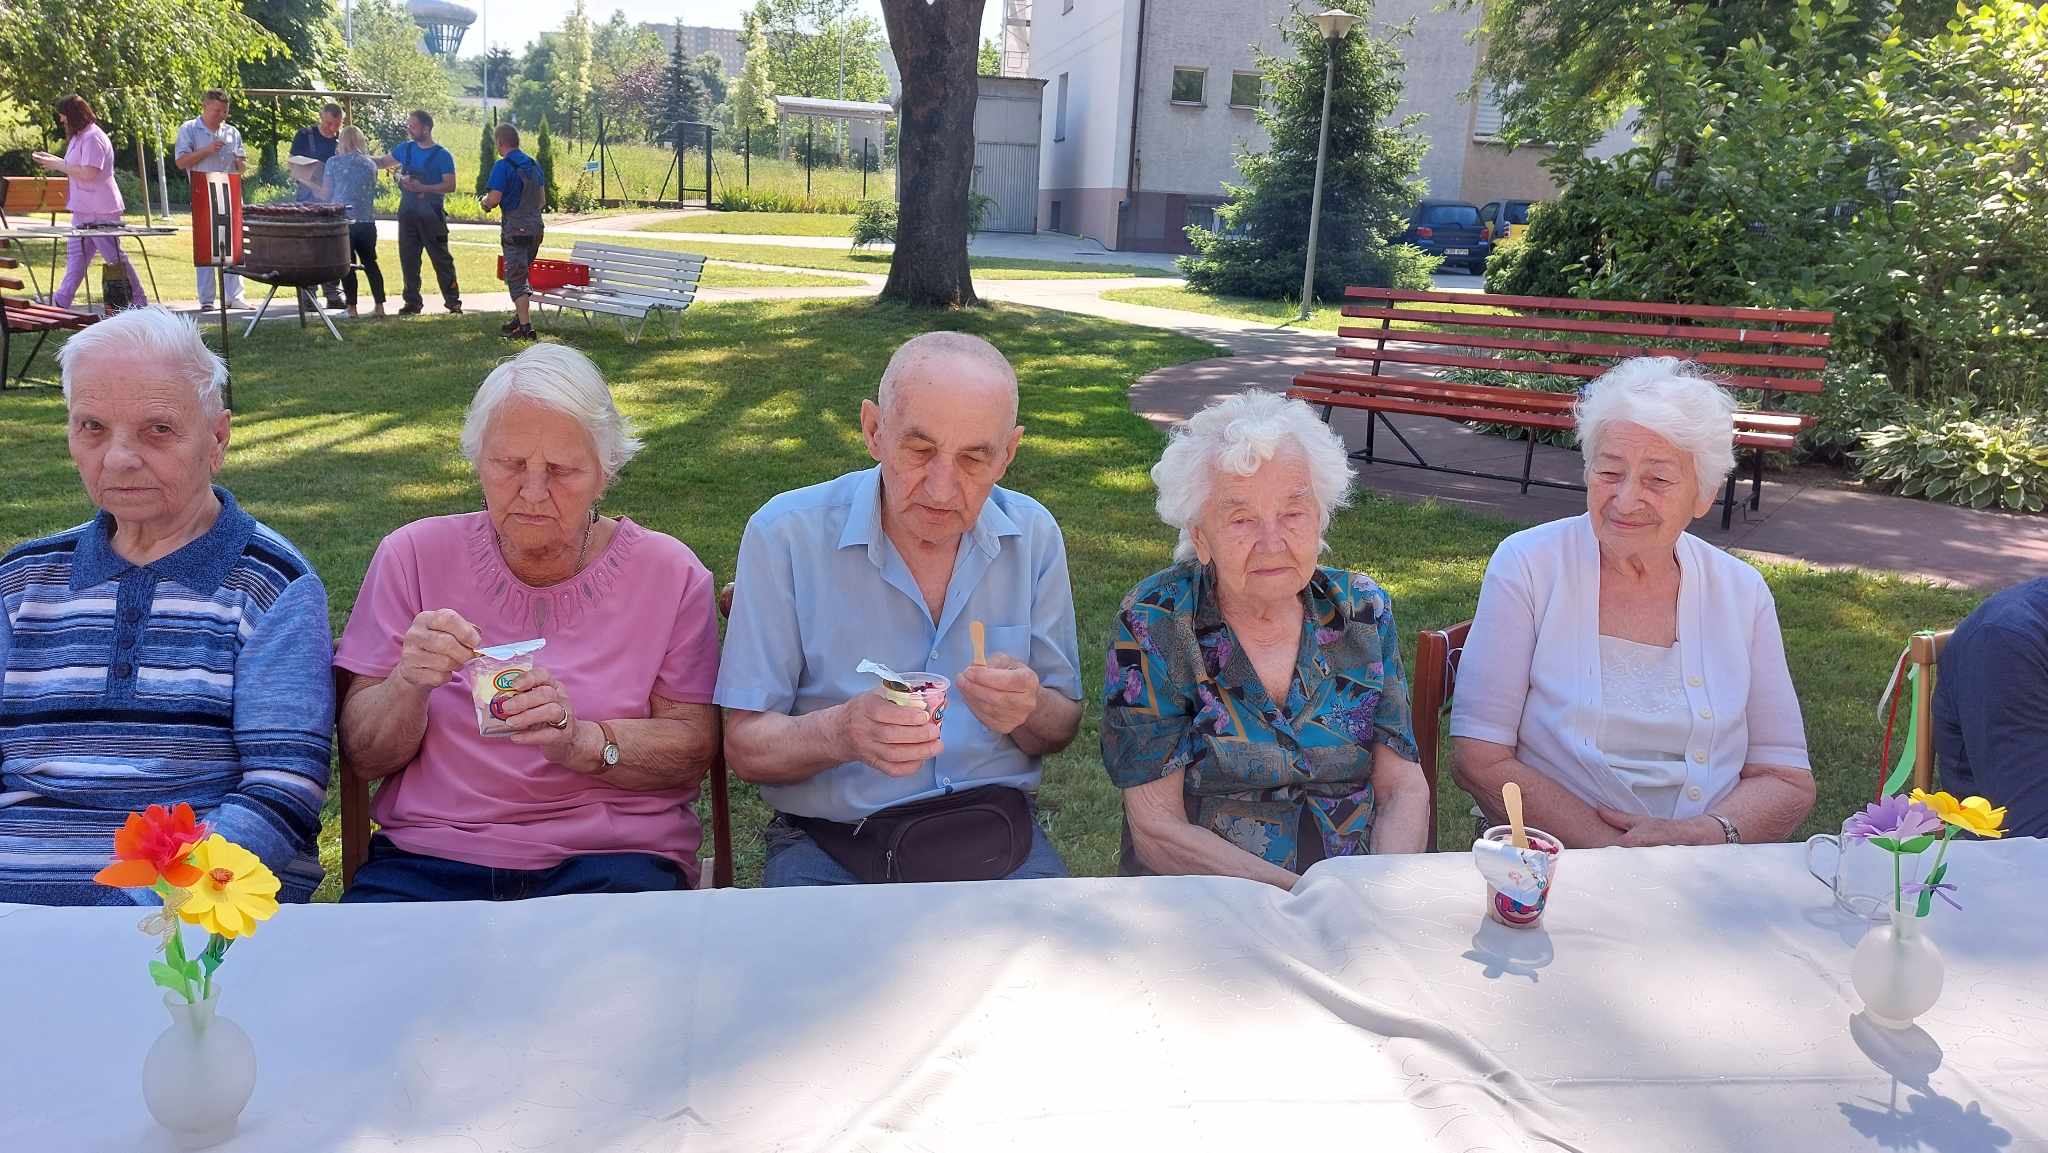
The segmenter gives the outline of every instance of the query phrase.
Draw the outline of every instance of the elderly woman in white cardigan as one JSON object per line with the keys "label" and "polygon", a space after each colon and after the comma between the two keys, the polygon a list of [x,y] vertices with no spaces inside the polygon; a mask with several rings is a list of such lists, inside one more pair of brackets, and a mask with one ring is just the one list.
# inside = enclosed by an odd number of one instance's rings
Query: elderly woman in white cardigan
{"label": "elderly woman in white cardigan", "polygon": [[1588,485],[1588,513],[1529,529],[1503,540],[1489,563],[1462,663],[1451,723],[1457,780],[1499,821],[1503,783],[1520,785],[1527,821],[1577,848],[1783,840],[1797,829],[1816,799],[1800,711],[1789,673],[1772,595],[1755,568],[1685,532],[1691,521],[1707,512],[1733,463],[1733,400],[1719,385],[1671,358],[1640,358],[1622,363],[1587,387],[1576,414]]}

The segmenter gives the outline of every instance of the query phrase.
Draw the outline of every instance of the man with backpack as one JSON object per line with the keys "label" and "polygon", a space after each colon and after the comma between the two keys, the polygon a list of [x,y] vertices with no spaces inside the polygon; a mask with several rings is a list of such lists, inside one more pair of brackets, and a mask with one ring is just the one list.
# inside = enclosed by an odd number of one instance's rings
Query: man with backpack
{"label": "man with backpack", "polygon": [[501,209],[502,278],[512,299],[516,315],[501,330],[508,338],[530,340],[536,335],[530,323],[529,269],[540,248],[544,230],[542,212],[546,202],[541,170],[532,158],[519,149],[520,136],[516,127],[503,123],[495,129],[494,140],[500,157],[489,176],[482,202],[484,210]]}

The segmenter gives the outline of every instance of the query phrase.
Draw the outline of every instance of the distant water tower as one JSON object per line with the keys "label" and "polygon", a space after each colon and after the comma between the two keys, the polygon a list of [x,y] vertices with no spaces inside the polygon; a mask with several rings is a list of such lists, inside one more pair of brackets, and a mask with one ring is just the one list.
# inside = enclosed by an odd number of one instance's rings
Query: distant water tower
{"label": "distant water tower", "polygon": [[455,58],[466,32],[476,19],[476,13],[467,6],[447,0],[409,0],[407,8],[411,17],[422,29],[425,47],[430,54],[449,59]]}

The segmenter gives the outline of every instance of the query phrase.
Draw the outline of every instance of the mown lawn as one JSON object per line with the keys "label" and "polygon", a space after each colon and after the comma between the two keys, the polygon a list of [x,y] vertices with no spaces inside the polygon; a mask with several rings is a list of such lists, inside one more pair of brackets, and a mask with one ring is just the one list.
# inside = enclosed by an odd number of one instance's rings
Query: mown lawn
{"label": "mown lawn", "polygon": [[642,226],[642,231],[711,234],[813,236],[818,237],[849,237],[852,231],[854,216],[841,214],[785,212],[748,212],[694,213],[686,217]]}
{"label": "mown lawn", "polygon": [[[1296,323],[1298,304],[1293,302],[1211,294],[1182,286],[1159,286],[1108,290],[1102,294],[1104,299],[1126,303],[1193,312],[1298,329],[1334,332],[1343,324],[1364,327],[1376,325],[1378,321],[1348,320],[1341,314],[1341,305],[1321,304],[1312,310],[1307,320]],[[1431,304],[1429,308],[1439,311],[1483,313],[1502,311],[1486,307],[1451,304]],[[1401,328],[1426,329],[1432,326],[1402,322]]]}
{"label": "mown lawn", "polygon": [[[732,242],[674,241],[653,241],[657,244],[684,249],[712,259],[827,271],[888,274],[891,256],[888,252]],[[1170,271],[1152,267],[977,256],[970,256],[970,265],[977,279],[1059,279],[1125,277],[1171,277]]]}
{"label": "mown lawn", "polygon": [[[722,580],[729,579],[745,518],[772,494],[866,465],[855,416],[889,351],[909,334],[938,326],[980,332],[1006,350],[1019,368],[1027,439],[1008,483],[1043,500],[1061,521],[1068,543],[1089,701],[1097,700],[1109,622],[1124,591],[1168,560],[1174,538],[1154,517],[1148,473],[1164,438],[1128,409],[1126,388],[1145,371],[1209,354],[1207,346],[1170,333],[1067,314],[1006,307],[931,315],[864,300],[706,305],[690,312],[684,335],[630,346],[605,329],[573,335],[602,367],[649,444],[606,498],[604,507],[686,540]],[[224,479],[256,514],[299,543],[325,577],[339,629],[378,539],[407,520],[475,508],[476,486],[455,444],[469,394],[507,348],[473,318],[433,318],[382,327],[348,345],[348,357],[305,357],[320,342],[290,326],[274,326],[235,346],[237,428]],[[1823,797],[1805,832],[1834,827],[1873,784],[1879,731],[1872,705],[1908,630],[1953,624],[1978,598],[1903,580],[1788,566],[1768,566],[1804,707]],[[1332,560],[1370,572],[1391,590],[1409,653],[1416,628],[1440,627],[1471,616],[1486,558],[1512,526],[1436,504],[1411,505],[1365,493],[1331,528]],[[65,453],[61,400],[52,387],[0,393],[0,546],[77,523],[90,512]],[[1049,762],[1042,806],[1052,835],[1077,874],[1113,872],[1120,820],[1117,796],[1098,766],[1097,705],[1092,703],[1080,739]],[[761,805],[744,785],[734,789],[742,883],[758,876]],[[1443,844],[1454,848],[1467,833],[1469,800],[1446,780],[1438,811]],[[331,874],[339,866],[332,804],[324,846]]]}

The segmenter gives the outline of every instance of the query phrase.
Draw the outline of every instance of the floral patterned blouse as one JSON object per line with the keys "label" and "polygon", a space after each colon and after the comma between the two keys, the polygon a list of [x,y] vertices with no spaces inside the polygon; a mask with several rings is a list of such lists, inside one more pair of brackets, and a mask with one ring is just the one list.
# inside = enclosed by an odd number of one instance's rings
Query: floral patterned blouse
{"label": "floral patterned blouse", "polygon": [[[1294,677],[1284,701],[1273,701],[1218,609],[1212,571],[1190,560],[1150,576],[1125,597],[1107,660],[1102,752],[1110,780],[1120,788],[1136,787],[1182,769],[1188,820],[1277,865],[1294,870],[1323,857],[1367,853],[1375,806],[1371,777],[1373,744],[1383,740],[1404,759],[1417,759],[1406,685],[1389,595],[1365,574],[1319,566],[1304,592],[1303,629]],[[1141,872],[1125,831],[1124,872]],[[1303,836],[1319,836],[1320,843],[1299,844]]]}

